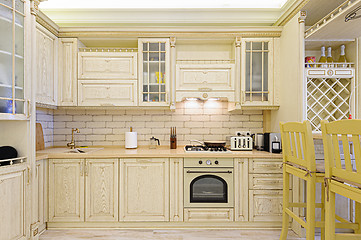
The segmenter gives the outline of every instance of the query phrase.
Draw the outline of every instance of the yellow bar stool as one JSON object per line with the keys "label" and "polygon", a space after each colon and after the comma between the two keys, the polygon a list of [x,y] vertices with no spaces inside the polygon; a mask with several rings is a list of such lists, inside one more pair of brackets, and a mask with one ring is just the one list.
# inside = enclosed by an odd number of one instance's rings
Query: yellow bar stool
{"label": "yellow bar stool", "polygon": [[[325,213],[326,219],[325,224],[326,240],[343,240],[350,239],[352,240],[361,239],[361,158],[361,148],[360,144],[361,128],[361,120],[342,120],[329,123],[324,120],[321,123],[322,136],[324,144],[325,162],[325,172],[326,194]],[[335,215],[335,195],[336,193],[355,201],[355,215],[352,223]],[[344,225],[344,228],[350,228],[354,230],[354,233],[335,233],[335,229],[340,224]],[[355,162],[352,161],[350,155],[350,147],[355,154]],[[340,148],[343,149],[343,160],[342,158]],[[336,224],[335,218],[340,222]]]}
{"label": "yellow bar stool", "polygon": [[[289,228],[289,217],[291,217],[306,229],[306,240],[314,240],[315,236],[315,227],[321,227],[321,238],[324,239],[324,213],[323,209],[324,195],[324,171],[320,169],[316,169],[315,153],[311,127],[309,121],[305,121],[303,122],[292,122],[284,123],[280,122],[280,126],[283,149],[283,211],[282,230],[280,238],[282,240],[287,239],[287,235]],[[306,181],[307,191],[307,198],[305,203],[290,202],[289,192],[290,174]],[[322,183],[322,203],[316,204],[316,183]],[[306,208],[306,218],[305,220],[293,212],[291,208]],[[316,222],[315,217],[315,211],[316,207],[321,208],[321,222]]]}

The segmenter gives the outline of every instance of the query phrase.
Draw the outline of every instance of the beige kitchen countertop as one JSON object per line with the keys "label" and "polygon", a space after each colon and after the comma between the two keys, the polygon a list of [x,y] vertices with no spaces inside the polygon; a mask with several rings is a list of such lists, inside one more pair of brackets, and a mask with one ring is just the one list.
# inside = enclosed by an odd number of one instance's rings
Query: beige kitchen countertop
{"label": "beige kitchen countertop", "polygon": [[[155,149],[149,149],[149,146],[141,146],[136,149],[125,149],[124,146],[115,146],[107,147],[97,146],[93,146],[88,148],[89,153],[69,153],[70,149],[62,147],[63,148],[54,147],[39,151],[36,152],[36,160],[39,160],[51,158],[57,158],[62,159],[66,158],[70,159],[85,158],[147,158],[152,157],[156,158],[163,157],[170,158],[170,157],[174,158],[181,157],[181,158],[188,157],[220,157],[224,158],[228,157],[235,158],[282,158],[282,154],[275,154],[262,151],[252,150],[254,151],[233,151],[230,153],[216,153],[212,152],[202,153],[196,152],[188,153],[184,152],[183,146],[180,146],[176,149],[169,149],[169,146],[159,146]],[[79,148],[86,151],[87,151],[87,148]]]}

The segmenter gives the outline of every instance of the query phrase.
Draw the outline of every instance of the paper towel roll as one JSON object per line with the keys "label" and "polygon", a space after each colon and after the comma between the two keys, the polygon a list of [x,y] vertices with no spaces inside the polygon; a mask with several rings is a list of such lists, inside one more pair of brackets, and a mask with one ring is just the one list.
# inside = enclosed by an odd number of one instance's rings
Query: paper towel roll
{"label": "paper towel roll", "polygon": [[128,148],[132,149],[137,148],[137,132],[126,132],[125,135],[125,148],[129,149]]}

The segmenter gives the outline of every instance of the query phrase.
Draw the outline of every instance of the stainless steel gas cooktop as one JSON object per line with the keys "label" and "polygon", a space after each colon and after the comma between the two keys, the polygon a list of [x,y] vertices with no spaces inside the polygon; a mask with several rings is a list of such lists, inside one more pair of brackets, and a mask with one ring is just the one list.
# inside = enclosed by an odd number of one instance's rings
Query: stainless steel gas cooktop
{"label": "stainless steel gas cooktop", "polygon": [[206,152],[215,153],[230,153],[232,152],[225,147],[210,147],[199,145],[187,145],[184,147],[184,151],[187,152],[192,152],[202,153]]}

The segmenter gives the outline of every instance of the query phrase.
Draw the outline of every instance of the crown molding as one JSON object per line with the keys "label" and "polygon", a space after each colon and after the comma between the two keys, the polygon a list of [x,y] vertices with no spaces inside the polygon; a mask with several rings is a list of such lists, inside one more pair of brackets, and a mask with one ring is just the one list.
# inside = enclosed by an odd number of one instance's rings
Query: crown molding
{"label": "crown molding", "polygon": [[274,26],[283,26],[295,16],[310,0],[289,0],[282,8],[282,13],[280,17],[278,19],[273,25]]}
{"label": "crown molding", "polygon": [[59,35],[59,26],[54,23],[50,18],[43,13],[44,12],[39,11],[39,12],[36,16],[36,22],[43,26],[45,28],[53,34],[58,37]]}

